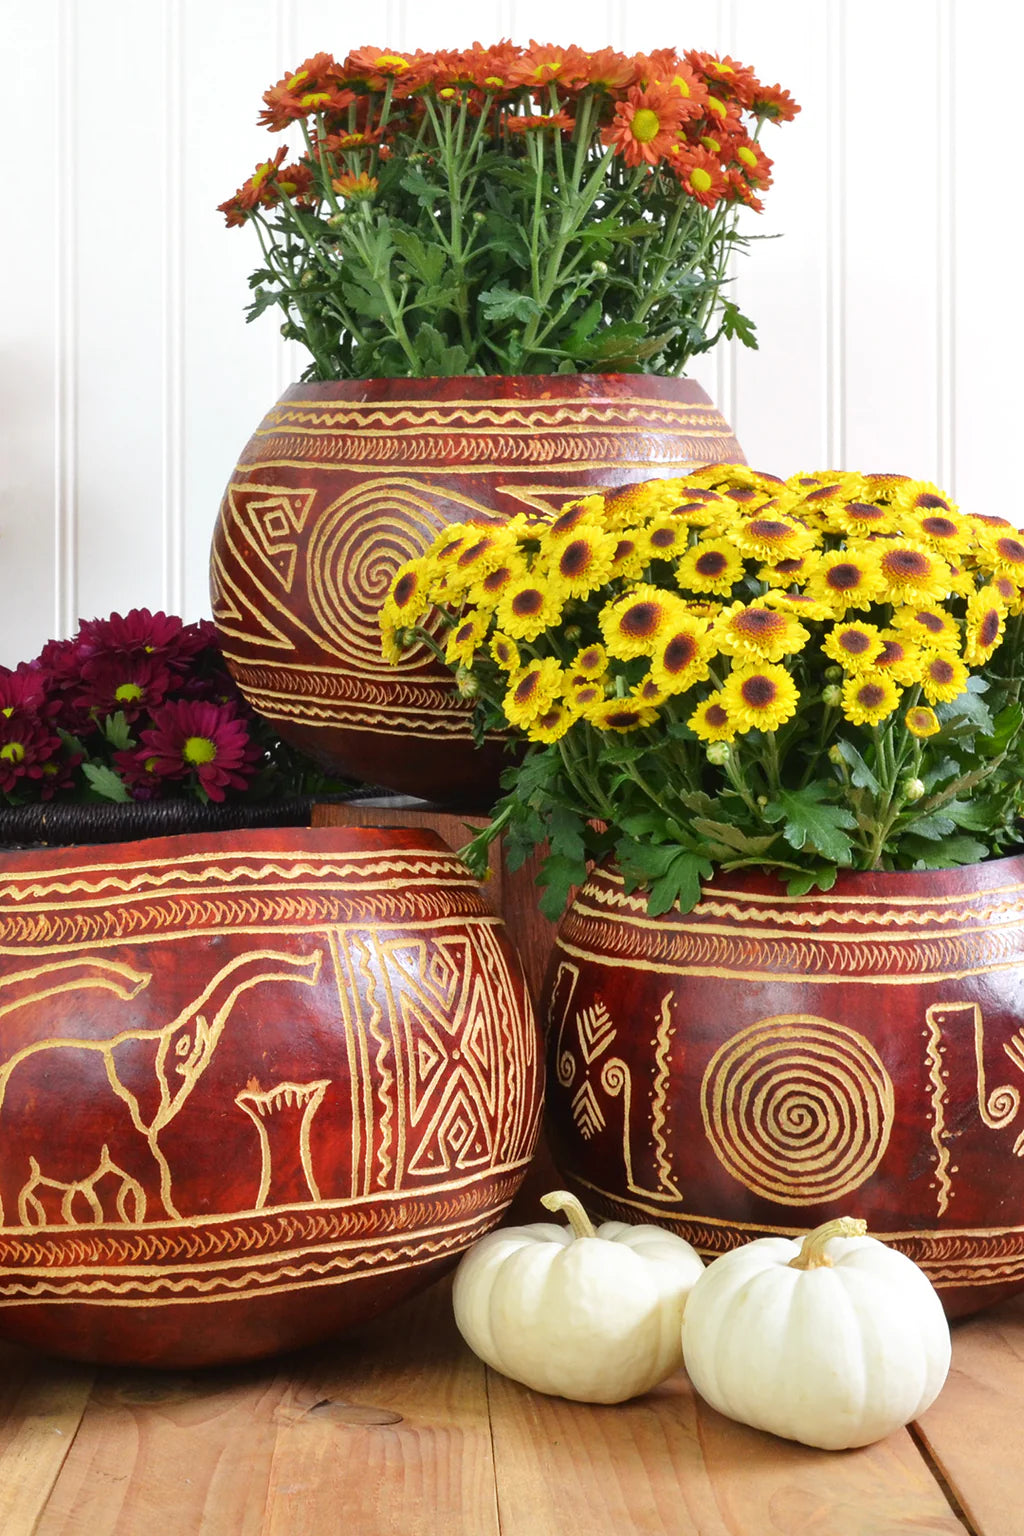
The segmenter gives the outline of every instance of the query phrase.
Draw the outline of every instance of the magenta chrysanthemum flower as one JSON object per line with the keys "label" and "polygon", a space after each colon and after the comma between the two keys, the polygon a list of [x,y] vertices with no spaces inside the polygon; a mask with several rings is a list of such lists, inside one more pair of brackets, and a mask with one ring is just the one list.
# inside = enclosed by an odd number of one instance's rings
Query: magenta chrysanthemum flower
{"label": "magenta chrysanthemum flower", "polygon": [[159,657],[143,653],[131,655],[120,653],[98,655],[86,662],[83,670],[82,689],[73,702],[100,719],[120,711],[130,723],[146,712],[151,712],[164,702],[172,687],[172,674]]}
{"label": "magenta chrysanthemum flower", "polygon": [[180,617],[143,609],[134,609],[123,615],[114,612],[107,618],[81,621],[77,641],[85,661],[106,657],[118,658],[148,656],[164,664],[176,675],[187,671],[196,655],[208,646],[215,637],[213,626],[202,622],[186,626]]}
{"label": "magenta chrysanthemum flower", "polygon": [[253,777],[261,755],[260,750],[250,739],[245,722],[239,719],[231,707],[201,701],[176,700],[167,702],[154,712],[152,728],[141,732],[138,758],[151,765],[149,771],[158,777],[183,778],[193,775],[211,800],[224,801],[227,788],[244,789]]}
{"label": "magenta chrysanthemum flower", "polygon": [[13,670],[0,666],[0,711],[8,715],[13,711],[22,710],[35,715],[54,713],[56,706],[52,707],[47,697],[47,676],[41,669],[31,664],[23,663]]}
{"label": "magenta chrysanthemum flower", "polygon": [[26,779],[37,780],[42,779],[49,764],[58,762],[62,747],[61,739],[52,730],[48,722],[26,710],[7,707],[0,710],[0,793],[10,794]]}

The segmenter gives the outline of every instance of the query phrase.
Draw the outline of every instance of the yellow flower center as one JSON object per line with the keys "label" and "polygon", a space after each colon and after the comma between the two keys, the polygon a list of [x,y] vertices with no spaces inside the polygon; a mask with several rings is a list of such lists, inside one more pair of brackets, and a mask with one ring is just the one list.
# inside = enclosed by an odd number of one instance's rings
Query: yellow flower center
{"label": "yellow flower center", "polygon": [[322,104],[330,100],[329,93],[321,91],[304,95],[300,100],[300,104],[305,108],[311,108]]}
{"label": "yellow flower center", "polygon": [[268,177],[275,169],[273,162],[267,161],[258,167],[251,178],[251,183],[253,190],[259,190]]}
{"label": "yellow flower center", "polygon": [[648,108],[641,108],[635,112],[630,125],[632,135],[639,143],[649,143],[657,136],[661,127],[661,122],[656,112]]}
{"label": "yellow flower center", "polygon": [[25,755],[25,749],[22,743],[16,741],[12,741],[5,744],[0,750],[0,758],[16,763],[23,762]]}
{"label": "yellow flower center", "polygon": [[690,176],[691,185],[696,192],[705,192],[709,190],[712,184],[712,179],[709,173],[702,168],[698,167],[692,170]]}
{"label": "yellow flower center", "polygon": [[673,78],[672,84],[684,97],[688,98],[692,95],[687,79],[678,75]]}
{"label": "yellow flower center", "polygon": [[757,156],[748,146],[741,146],[737,151],[737,159],[746,165],[752,168],[756,168],[757,164]]}
{"label": "yellow flower center", "polygon": [[375,60],[375,64],[378,69],[387,69],[399,72],[403,71],[409,67],[408,61],[398,56],[394,55],[383,54]]}
{"label": "yellow flower center", "polygon": [[216,748],[214,742],[207,737],[193,736],[186,740],[183,750],[183,757],[186,762],[196,766],[213,761],[216,756]]}
{"label": "yellow flower center", "polygon": [[115,699],[121,702],[135,702],[141,699],[143,695],[143,690],[138,684],[129,682],[121,685],[115,690]]}
{"label": "yellow flower center", "polygon": [[709,96],[707,104],[709,109],[723,119],[727,116],[727,111],[723,103],[713,96]]}
{"label": "yellow flower center", "polygon": [[308,78],[308,71],[302,70],[286,81],[286,88],[290,91],[294,91],[296,87]]}

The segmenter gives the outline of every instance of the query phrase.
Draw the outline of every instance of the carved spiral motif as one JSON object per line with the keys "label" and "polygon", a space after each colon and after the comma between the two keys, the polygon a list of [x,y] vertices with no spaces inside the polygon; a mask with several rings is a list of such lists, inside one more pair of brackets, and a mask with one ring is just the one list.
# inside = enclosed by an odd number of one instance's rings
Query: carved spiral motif
{"label": "carved spiral motif", "polygon": [[716,1052],[706,1071],[702,1086],[702,1108],[706,1133],[721,1164],[752,1193],[793,1205],[813,1205],[846,1195],[874,1173],[887,1147],[893,1120],[893,1084],[871,1042],[855,1031],[820,1017],[797,1015],[765,1019],[739,1032]]}
{"label": "carved spiral motif", "polygon": [[[444,523],[427,498],[400,486],[390,487],[383,481],[361,486],[338,499],[324,513],[311,540],[308,559],[308,592],[311,609],[329,647],[350,667],[366,675],[391,677],[393,671],[381,656],[378,616],[398,566],[424,552]],[[406,653],[400,665],[406,670],[424,666],[425,648],[419,647]]]}

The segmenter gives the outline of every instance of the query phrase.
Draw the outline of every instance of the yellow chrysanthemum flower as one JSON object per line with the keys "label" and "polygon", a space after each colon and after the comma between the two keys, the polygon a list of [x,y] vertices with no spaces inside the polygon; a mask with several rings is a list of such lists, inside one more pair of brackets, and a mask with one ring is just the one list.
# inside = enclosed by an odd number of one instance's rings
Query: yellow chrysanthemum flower
{"label": "yellow chrysanthemum flower", "polygon": [[499,667],[508,673],[517,670],[522,664],[519,650],[514,641],[507,635],[498,630],[492,635],[490,646],[490,654]]}
{"label": "yellow chrysanthemum flower", "polygon": [[869,674],[858,674],[848,678],[842,686],[842,707],[845,718],[855,725],[875,725],[890,715],[899,703],[900,692],[890,676],[877,672]]}
{"label": "yellow chrysanthemum flower", "polygon": [[609,655],[625,660],[642,655],[650,655],[669,625],[678,615],[682,606],[680,600],[650,584],[638,584],[632,591],[605,606],[599,615],[599,624]]}
{"label": "yellow chrysanthemum flower", "polygon": [[647,555],[646,544],[640,532],[636,529],[619,531],[616,539],[610,572],[611,578],[620,577],[635,580],[641,576],[647,563]]}
{"label": "yellow chrysanthemum flower", "polygon": [[615,530],[633,528],[670,509],[679,495],[679,483],[672,481],[651,481],[619,487],[605,495],[605,519],[607,526]]}
{"label": "yellow chrysanthemum flower", "polygon": [[781,612],[791,614],[800,619],[813,620],[822,620],[834,617],[834,611],[825,604],[805,593],[771,590],[759,600],[762,606],[775,609]]}
{"label": "yellow chrysanthemum flower", "polygon": [[924,706],[914,706],[908,710],[904,718],[906,726],[909,732],[916,737],[924,739],[936,734],[941,730],[941,725],[935,713],[931,708]]}
{"label": "yellow chrysanthemum flower", "polygon": [[744,556],[772,563],[801,557],[813,549],[816,537],[812,529],[773,510],[765,510],[739,522],[734,531],[736,545]]}
{"label": "yellow chrysanthemum flower", "polygon": [[844,550],[831,551],[823,555],[817,569],[812,572],[806,584],[807,594],[825,604],[835,616],[842,617],[851,609],[859,610],[869,608],[885,587],[879,571],[878,554],[869,546],[856,545]]}
{"label": "yellow chrysanthemum flower", "polygon": [[542,545],[552,541],[560,541],[584,523],[596,527],[603,527],[606,520],[606,501],[602,494],[592,494],[587,496],[573,499],[565,503],[557,516],[540,530]]}
{"label": "yellow chrysanthemum flower", "polygon": [[976,559],[979,566],[985,571],[994,575],[1008,575],[1020,584],[1024,582],[1024,535],[1016,530],[1009,531],[999,528],[984,528],[979,538]]}
{"label": "yellow chrysanthemum flower", "polygon": [[496,613],[499,627],[513,638],[533,641],[544,630],[557,624],[561,616],[564,600],[560,594],[551,590],[547,583],[532,574],[513,582],[505,591],[497,607]]}
{"label": "yellow chrysanthemum flower", "polygon": [[795,714],[800,696],[792,677],[784,667],[769,663],[735,667],[727,677],[720,694],[720,702],[742,733],[754,729],[772,732]]}
{"label": "yellow chrysanthemum flower", "polygon": [[580,711],[605,699],[607,695],[607,677],[590,680],[582,678],[574,677],[569,679],[565,692],[566,699]]}
{"label": "yellow chrysanthemum flower", "polygon": [[503,703],[503,710],[509,722],[514,726],[528,727],[550,708],[556,698],[561,695],[563,681],[561,668],[555,659],[549,657],[532,661],[511,675]]}
{"label": "yellow chrysanthemum flower", "polygon": [[875,658],[874,665],[876,670],[892,677],[896,683],[906,686],[915,682],[919,677],[922,664],[920,647],[903,632],[892,629],[882,629],[880,635],[884,650]]}
{"label": "yellow chrysanthemum flower", "polygon": [[769,485],[777,482],[767,480],[747,465],[711,463],[691,471],[687,477],[687,481],[716,490],[737,488],[764,491]]}
{"label": "yellow chrysanthemum flower", "polygon": [[552,743],[562,738],[580,716],[579,711],[564,702],[556,700],[529,725],[526,732],[528,739],[545,743]]}
{"label": "yellow chrysanthemum flower", "polygon": [[672,516],[691,527],[708,528],[724,518],[731,519],[736,515],[736,507],[717,492],[687,484],[679,493],[680,498],[671,508]]}
{"label": "yellow chrysanthemum flower", "polygon": [[607,669],[608,659],[606,649],[599,644],[595,643],[578,650],[567,670],[587,680],[603,676]]}
{"label": "yellow chrysanthemum flower", "polygon": [[704,681],[709,675],[709,661],[716,651],[708,636],[706,622],[683,612],[676,615],[652,653],[649,676],[666,695],[683,693],[698,681]]}
{"label": "yellow chrysanthemum flower", "polygon": [[689,531],[687,523],[668,514],[661,514],[652,519],[641,534],[648,559],[671,559],[687,551]]}
{"label": "yellow chrysanthemum flower", "polygon": [[775,563],[762,565],[757,572],[758,579],[775,588],[786,588],[804,583],[821,563],[821,552],[816,549],[810,549],[803,555],[782,560]]}
{"label": "yellow chrysanthemum flower", "polygon": [[493,609],[513,583],[528,578],[529,572],[525,560],[516,555],[506,562],[491,569],[481,578],[469,586],[468,595],[471,602],[483,608]]}
{"label": "yellow chrysanthemum flower", "polygon": [[885,534],[897,532],[899,528],[899,516],[896,510],[869,500],[861,501],[834,500],[827,503],[823,509],[826,526],[833,532],[846,536],[868,536],[874,533]]}
{"label": "yellow chrysanthemum flower", "polygon": [[490,615],[486,613],[482,614],[471,613],[458,620],[448,633],[445,651],[445,657],[449,666],[455,666],[460,663],[467,665],[471,664],[476,651],[485,639],[490,624]]}
{"label": "yellow chrysanthemum flower", "polygon": [[731,741],[736,737],[737,725],[722,702],[719,694],[714,694],[700,704],[686,722],[689,727],[701,739],[708,742],[717,741]]}
{"label": "yellow chrysanthemum flower", "polygon": [[724,610],[713,623],[711,634],[713,641],[721,650],[743,659],[760,659],[777,663],[786,655],[800,650],[809,638],[809,633],[794,615],[759,603],[745,604],[738,601]]}
{"label": "yellow chrysanthemum flower", "polygon": [[665,689],[660,686],[651,673],[640,680],[627,697],[628,701],[644,707],[656,708],[665,702],[669,695]]}
{"label": "yellow chrysanthemum flower", "polygon": [[883,599],[892,603],[922,605],[941,600],[950,594],[953,584],[949,564],[939,555],[921,543],[902,538],[881,543],[878,548],[878,566],[883,585]]}
{"label": "yellow chrysanthemum flower", "polygon": [[657,710],[623,698],[610,698],[586,707],[583,712],[585,718],[599,730],[626,733],[652,724],[657,718]]}
{"label": "yellow chrysanthemum flower", "polygon": [[920,607],[914,606],[895,609],[892,620],[892,627],[909,636],[920,646],[933,650],[958,650],[960,645],[960,631],[955,619],[943,609],[933,606]]}
{"label": "yellow chrysanthemum flower", "polygon": [[676,582],[687,592],[730,595],[733,585],[744,575],[744,563],[734,544],[725,539],[704,539],[688,549],[676,565]]}
{"label": "yellow chrysanthemum flower", "polygon": [[966,690],[969,674],[968,667],[960,657],[950,652],[923,653],[919,679],[923,693],[930,703],[953,700]]}
{"label": "yellow chrysanthemum flower", "polygon": [[616,537],[590,522],[584,521],[559,539],[546,541],[542,553],[543,569],[554,589],[568,596],[585,597],[610,580],[617,543]]}
{"label": "yellow chrysanthemum flower", "polygon": [[893,504],[901,509],[914,514],[924,514],[935,513],[954,514],[958,511],[957,504],[940,489],[931,482],[907,480],[894,486],[891,493]]}
{"label": "yellow chrysanthemum flower", "polygon": [[862,673],[871,669],[885,648],[885,643],[877,626],[869,623],[855,621],[835,625],[822,642],[822,649],[827,656],[839,663],[847,672]]}
{"label": "yellow chrysanthemum flower", "polygon": [[433,600],[430,589],[434,571],[433,560],[425,556],[408,561],[399,568],[392,580],[389,591],[380,611],[380,622],[391,630],[398,627],[415,625],[432,604]]}
{"label": "yellow chrysanthemum flower", "polygon": [[965,661],[972,666],[982,665],[1001,643],[1004,635],[1005,621],[1005,606],[997,589],[987,585],[971,595],[967,603],[964,654]]}
{"label": "yellow chrysanthemum flower", "polygon": [[956,517],[944,510],[938,511],[920,511],[909,515],[905,521],[904,530],[908,537],[921,543],[948,558],[954,566],[959,562],[959,557],[971,549],[975,542],[975,531],[967,520]]}

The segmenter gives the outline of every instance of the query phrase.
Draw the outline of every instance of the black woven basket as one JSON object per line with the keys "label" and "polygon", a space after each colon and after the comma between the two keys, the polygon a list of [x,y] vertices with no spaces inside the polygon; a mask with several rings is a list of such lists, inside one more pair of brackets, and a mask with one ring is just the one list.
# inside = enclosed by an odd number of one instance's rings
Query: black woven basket
{"label": "black woven basket", "polygon": [[343,803],[375,794],[373,787],[355,786],[345,792],[326,795],[300,796],[257,803],[207,804],[185,798],[146,802],[80,804],[76,803],[35,804],[0,810],[0,849],[103,844],[187,833],[309,825],[313,803]]}

